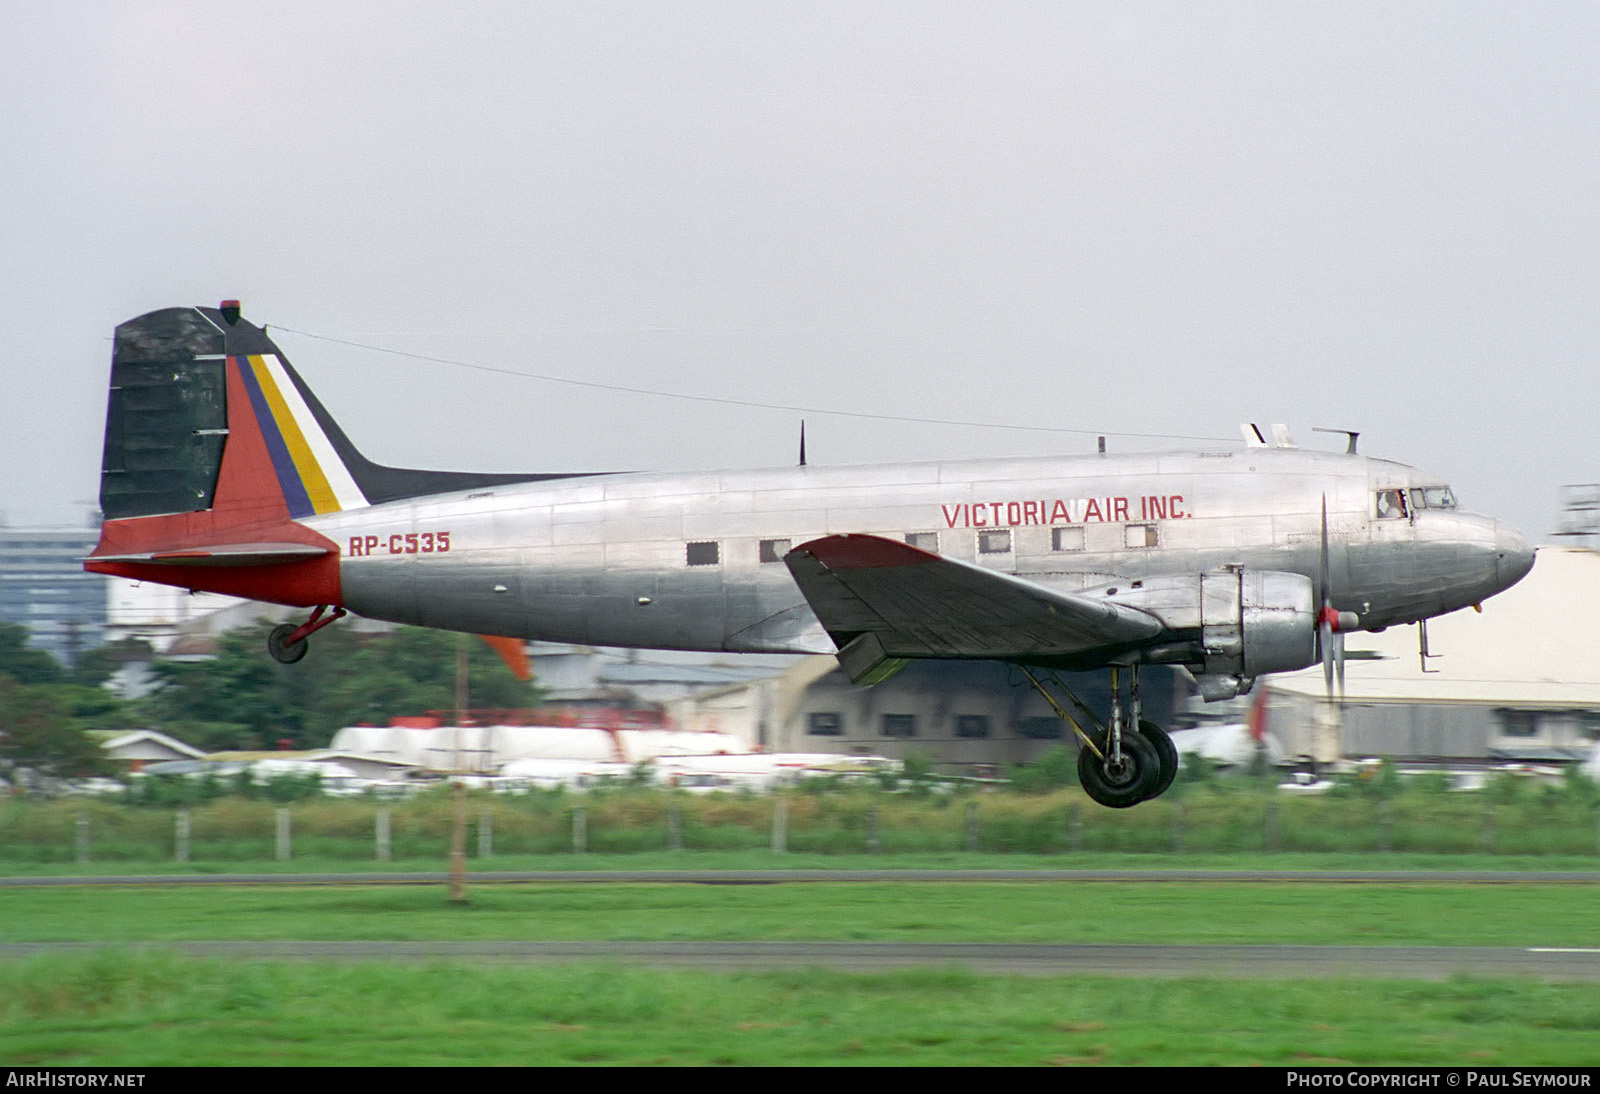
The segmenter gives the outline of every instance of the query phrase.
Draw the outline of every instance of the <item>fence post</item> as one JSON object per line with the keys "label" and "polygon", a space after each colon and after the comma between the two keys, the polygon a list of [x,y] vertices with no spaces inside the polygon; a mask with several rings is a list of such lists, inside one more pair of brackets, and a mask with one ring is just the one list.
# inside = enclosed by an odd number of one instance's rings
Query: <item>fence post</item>
{"label": "fence post", "polygon": [[1379,805],[1380,839],[1380,851],[1386,853],[1391,852],[1393,848],[1392,832],[1393,822],[1392,800],[1388,798],[1382,798]]}
{"label": "fence post", "polygon": [[1172,849],[1174,853],[1181,853],[1183,849],[1184,825],[1184,810],[1182,800],[1173,802],[1172,825]]}
{"label": "fence post", "polygon": [[492,817],[491,813],[487,808],[480,812],[478,828],[478,857],[484,859],[492,857],[493,834]]}
{"label": "fence post", "polygon": [[1068,823],[1069,849],[1074,852],[1082,852],[1084,843],[1081,803],[1074,800],[1069,804]]}
{"label": "fence post", "polygon": [[277,861],[288,861],[291,857],[291,826],[290,811],[286,808],[278,808],[276,812],[275,857]]}
{"label": "fence post", "polygon": [[1484,854],[1493,854],[1495,838],[1494,829],[1494,805],[1492,800],[1486,796],[1484,802],[1484,808],[1481,837],[1481,849]]}
{"label": "fence post", "polygon": [[977,852],[979,848],[978,803],[974,800],[969,800],[965,803],[964,818],[964,842],[965,850],[969,852]]}
{"label": "fence post", "polygon": [[669,807],[669,849],[675,851],[683,851],[683,834],[681,805],[675,800]]}
{"label": "fence post", "polygon": [[180,809],[175,816],[175,860],[180,863],[186,863],[190,861],[191,814],[188,809]]}
{"label": "fence post", "polygon": [[1270,797],[1267,802],[1267,807],[1265,821],[1265,838],[1266,848],[1268,852],[1276,853],[1279,849],[1278,818],[1278,802],[1276,797]]}
{"label": "fence post", "polygon": [[867,848],[870,853],[878,853],[881,849],[881,842],[879,832],[879,815],[878,806],[874,803],[869,809],[867,817]]}
{"label": "fence post", "polygon": [[774,807],[771,840],[771,850],[776,853],[785,853],[787,849],[787,819],[788,815],[787,798],[777,797],[774,800]]}
{"label": "fence post", "polygon": [[88,863],[90,859],[90,824],[88,814],[80,812],[75,815],[74,835],[75,861],[79,863]]}
{"label": "fence post", "polygon": [[375,853],[377,861],[388,862],[391,858],[391,814],[388,807],[378,809],[375,820]]}
{"label": "fence post", "polygon": [[586,853],[587,841],[587,835],[586,812],[583,806],[576,806],[573,811],[572,820],[572,843],[574,853]]}

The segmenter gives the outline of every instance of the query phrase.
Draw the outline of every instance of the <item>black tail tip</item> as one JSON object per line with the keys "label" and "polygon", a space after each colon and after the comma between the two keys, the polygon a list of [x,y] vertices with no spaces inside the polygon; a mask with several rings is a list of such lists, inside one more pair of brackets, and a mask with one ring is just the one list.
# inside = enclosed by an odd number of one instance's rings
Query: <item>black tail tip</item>
{"label": "black tail tip", "polygon": [[224,300],[220,303],[219,310],[222,317],[230,326],[235,325],[241,316],[241,304],[239,300]]}

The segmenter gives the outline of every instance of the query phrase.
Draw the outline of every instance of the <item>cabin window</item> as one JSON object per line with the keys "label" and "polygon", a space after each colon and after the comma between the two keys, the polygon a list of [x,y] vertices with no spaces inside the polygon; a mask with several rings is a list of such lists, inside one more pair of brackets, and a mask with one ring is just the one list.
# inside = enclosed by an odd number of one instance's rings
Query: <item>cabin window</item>
{"label": "cabin window", "polygon": [[1405,500],[1405,491],[1397,489],[1377,490],[1375,513],[1377,519],[1397,519],[1407,516],[1407,512]]}
{"label": "cabin window", "polygon": [[1145,548],[1157,546],[1158,542],[1157,526],[1149,524],[1130,524],[1125,527],[1125,545],[1130,548]]}
{"label": "cabin window", "polygon": [[703,542],[691,542],[687,544],[687,565],[692,566],[707,566],[720,564],[720,544],[714,540]]}
{"label": "cabin window", "polygon": [[882,719],[882,732],[884,737],[911,738],[916,736],[916,720],[915,715],[907,714],[883,714]]}
{"label": "cabin window", "polygon": [[988,554],[1002,554],[1011,551],[1011,531],[1007,529],[979,531],[978,540],[979,553]]}
{"label": "cabin window", "polygon": [[986,715],[958,715],[956,721],[956,737],[963,739],[984,739],[990,737],[990,717]]}
{"label": "cabin window", "polygon": [[808,714],[807,721],[807,731],[809,735],[830,736],[841,736],[843,732],[843,721],[842,714],[835,712],[813,712]]}
{"label": "cabin window", "polygon": [[1052,529],[1052,551],[1083,551],[1085,547],[1085,531],[1082,526],[1075,527],[1057,527]]}
{"label": "cabin window", "polygon": [[759,562],[764,563],[781,563],[784,555],[791,549],[792,539],[766,539],[759,542]]}
{"label": "cabin window", "polygon": [[1427,508],[1452,509],[1456,507],[1456,502],[1449,487],[1426,487],[1410,489],[1410,503],[1413,511]]}
{"label": "cabin window", "polygon": [[934,532],[906,533],[905,540],[907,544],[920,549],[936,553],[938,552],[938,534]]}

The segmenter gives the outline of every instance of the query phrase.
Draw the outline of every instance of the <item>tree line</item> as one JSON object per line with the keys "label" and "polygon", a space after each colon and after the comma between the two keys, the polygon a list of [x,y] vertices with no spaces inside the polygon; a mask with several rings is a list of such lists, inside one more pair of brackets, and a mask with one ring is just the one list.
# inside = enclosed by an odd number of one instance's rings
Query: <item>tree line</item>
{"label": "tree line", "polygon": [[[458,649],[465,643],[471,707],[526,708],[538,705],[540,689],[516,679],[489,646],[468,636],[410,627],[375,634],[331,626],[318,633],[311,655],[294,665],[280,664],[267,653],[266,636],[272,625],[265,623],[221,635],[214,657],[176,659],[157,656],[143,641],[125,640],[83,653],[70,669],[46,651],[28,647],[25,627],[0,623],[0,776],[10,777],[20,767],[50,777],[93,775],[107,770],[93,732],[157,729],[205,751],[326,747],[339,728],[357,724],[387,724],[391,718],[455,708]],[[137,699],[120,699],[106,684],[129,662],[148,663],[151,689]]]}

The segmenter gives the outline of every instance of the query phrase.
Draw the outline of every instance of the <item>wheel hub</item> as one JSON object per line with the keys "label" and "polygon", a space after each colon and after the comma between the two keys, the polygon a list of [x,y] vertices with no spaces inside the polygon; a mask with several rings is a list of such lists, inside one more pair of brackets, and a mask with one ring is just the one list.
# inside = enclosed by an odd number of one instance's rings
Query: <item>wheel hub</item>
{"label": "wheel hub", "polygon": [[1127,756],[1113,759],[1107,759],[1103,765],[1103,771],[1108,782],[1118,786],[1126,786],[1138,777],[1138,771],[1136,765],[1129,760]]}

